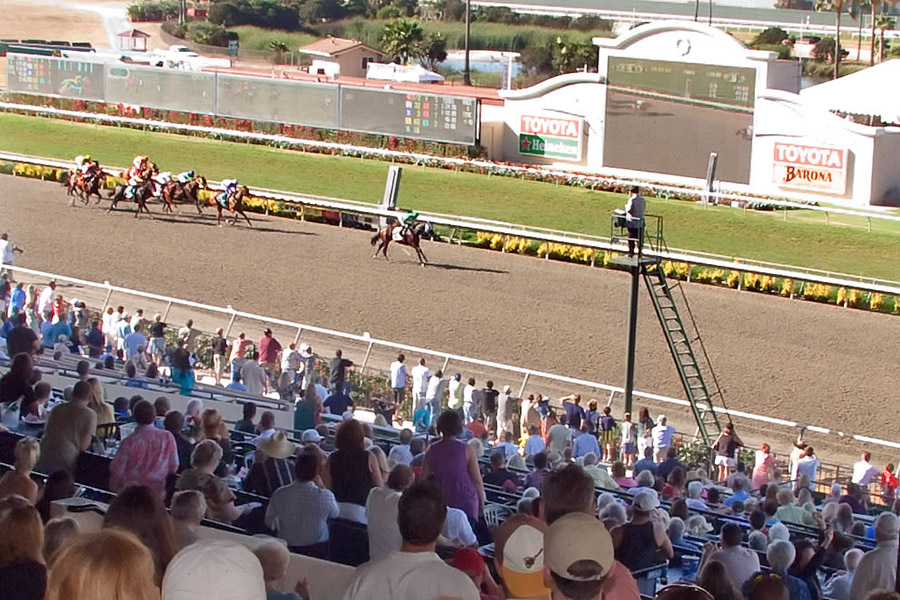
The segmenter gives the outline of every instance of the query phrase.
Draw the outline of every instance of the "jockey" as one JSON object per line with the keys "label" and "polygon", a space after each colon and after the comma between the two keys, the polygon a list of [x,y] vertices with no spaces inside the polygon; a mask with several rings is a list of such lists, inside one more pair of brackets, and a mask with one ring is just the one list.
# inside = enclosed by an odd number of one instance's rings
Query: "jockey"
{"label": "jockey", "polygon": [[238,187],[238,179],[228,179],[220,181],[224,190],[216,197],[220,205],[227,207],[230,199],[235,193]]}
{"label": "jockey", "polygon": [[175,181],[182,185],[182,186],[187,183],[193,179],[195,175],[193,170],[187,170],[189,171],[184,171],[175,176]]}
{"label": "jockey", "polygon": [[403,219],[402,224],[400,235],[404,235],[407,231],[411,230],[415,225],[419,216],[418,212],[414,210]]}
{"label": "jockey", "polygon": [[145,183],[145,176],[147,157],[142,155],[135,157],[132,167],[127,170],[126,175],[128,186],[125,193],[127,198],[131,198],[137,187]]}

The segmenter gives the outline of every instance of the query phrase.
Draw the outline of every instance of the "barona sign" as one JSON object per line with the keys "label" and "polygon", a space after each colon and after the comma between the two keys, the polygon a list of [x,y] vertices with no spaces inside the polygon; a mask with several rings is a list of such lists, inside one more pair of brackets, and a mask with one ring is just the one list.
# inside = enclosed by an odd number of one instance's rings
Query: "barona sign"
{"label": "barona sign", "polygon": [[785,142],[775,142],[773,153],[773,182],[780,187],[809,191],[823,192],[842,195],[846,194],[847,182],[848,150],[828,147],[821,147],[802,145]]}
{"label": "barona sign", "polygon": [[543,136],[550,136],[574,139],[581,138],[581,122],[577,120],[545,117],[541,116],[523,115],[521,118],[521,133]]}

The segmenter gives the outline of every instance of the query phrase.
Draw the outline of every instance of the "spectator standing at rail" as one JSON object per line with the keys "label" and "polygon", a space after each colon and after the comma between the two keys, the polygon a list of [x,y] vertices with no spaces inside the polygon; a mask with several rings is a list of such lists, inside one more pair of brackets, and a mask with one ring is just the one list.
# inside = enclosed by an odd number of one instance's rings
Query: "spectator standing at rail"
{"label": "spectator standing at rail", "polygon": [[485,425],[490,433],[496,435],[497,425],[497,400],[499,393],[493,386],[493,381],[488,380],[481,392],[481,411]]}
{"label": "spectator standing at rail", "polygon": [[193,320],[189,319],[182,328],[179,329],[177,333],[177,338],[179,345],[183,345],[192,358],[196,358],[197,340],[200,334],[199,330],[193,328]]}
{"label": "spectator standing at rail", "polygon": [[216,330],[216,335],[212,340],[210,345],[213,357],[213,368],[216,385],[222,385],[221,381],[225,366],[228,344],[227,340],[224,336],[224,329],[220,328]]}
{"label": "spectator standing at rail", "polygon": [[127,359],[126,354],[126,338],[133,333],[133,329],[131,325],[131,316],[125,312],[116,325],[116,336],[117,344],[115,349],[118,357]]}
{"label": "spectator standing at rail", "polygon": [[265,391],[268,392],[270,383],[276,375],[276,361],[279,353],[282,349],[281,345],[274,336],[270,328],[267,328],[264,332],[257,345],[258,360],[259,364],[263,369],[266,376]]}
{"label": "spectator standing at rail", "polygon": [[24,289],[24,283],[20,282],[19,281],[11,291],[6,313],[8,318],[9,318],[25,309],[26,293]]}
{"label": "spectator standing at rail", "polygon": [[716,451],[715,465],[718,469],[716,481],[724,482],[736,465],[736,455],[738,448],[742,447],[743,443],[734,431],[734,427],[732,423],[728,422],[712,446],[712,449]]}
{"label": "spectator standing at rail", "polygon": [[310,345],[306,343],[300,343],[299,350],[300,362],[302,367],[301,370],[303,377],[301,385],[301,389],[307,389],[310,384],[314,382],[315,374],[315,369],[316,355],[314,354]]}
{"label": "spectator standing at rail", "polygon": [[628,200],[625,207],[626,225],[628,232],[628,240],[629,256],[633,256],[636,248],[641,252],[644,225],[644,221],[646,202],[643,196],[640,195],[640,188],[637,186],[632,186]]}
{"label": "spectator standing at rail", "polygon": [[147,347],[147,339],[142,332],[142,326],[139,324],[135,324],[132,331],[124,338],[123,342],[124,358],[126,361],[134,359],[141,351]]}
{"label": "spectator standing at rail", "polygon": [[853,473],[851,479],[852,483],[859,485],[863,488],[867,487],[871,481],[879,476],[878,469],[873,466],[870,462],[871,456],[870,452],[864,452],[860,460],[853,465]]}
{"label": "spectator standing at rail", "polygon": [[516,399],[511,396],[511,387],[507,384],[498,396],[497,403],[497,439],[504,439],[507,432],[512,433],[515,437],[514,418],[514,408],[516,404]]}
{"label": "spectator standing at rail", "polygon": [[615,460],[615,444],[617,437],[618,428],[615,420],[611,415],[611,410],[609,406],[605,406],[602,411],[602,415],[599,419],[598,426],[602,451],[603,461],[608,462]]}
{"label": "spectator standing at rail", "polygon": [[808,446],[805,450],[803,456],[796,462],[797,472],[797,478],[799,479],[802,475],[806,475],[809,479],[809,484],[810,488],[813,488],[817,479],[817,472],[820,464],[814,453],[814,449],[812,446]]}
{"label": "spectator standing at rail", "polygon": [[346,370],[354,365],[353,361],[343,358],[342,349],[337,349],[330,363],[330,376],[329,380],[331,392],[339,391],[344,392],[346,374]]}
{"label": "spectator standing at rail", "polygon": [[464,386],[461,382],[461,374],[457,373],[449,380],[448,387],[448,408],[458,414],[461,418],[465,418],[464,409]]}
{"label": "spectator standing at rail", "polygon": [[245,362],[248,347],[253,343],[246,339],[245,333],[241,332],[231,345],[231,351],[229,356],[229,360],[233,378],[235,374],[240,374]]}
{"label": "spectator standing at rail", "polygon": [[426,396],[428,381],[431,375],[431,372],[426,365],[425,357],[419,359],[417,366],[413,367],[411,371],[412,377],[412,391],[413,405],[414,409],[421,408]]}
{"label": "spectator standing at rail", "polygon": [[672,439],[675,432],[675,428],[667,424],[667,417],[664,415],[659,415],[657,424],[652,430],[652,440],[654,452],[654,460],[658,463],[662,462],[665,458],[669,447],[672,447]]}
{"label": "spectator standing at rail", "polygon": [[619,425],[621,433],[621,439],[620,446],[622,455],[621,459],[625,464],[627,468],[631,468],[635,461],[637,450],[637,435],[638,427],[632,422],[630,411],[624,414],[623,420]]}
{"label": "spectator standing at rail", "polygon": [[463,390],[463,407],[464,421],[466,425],[474,421],[478,409],[477,400],[475,396],[476,391],[475,384],[475,379],[470,377],[467,382],[465,387]]}
{"label": "spectator standing at rail", "polygon": [[265,390],[267,381],[263,369],[256,361],[256,353],[251,351],[246,356],[240,370],[240,378],[246,388],[249,395],[256,397],[262,396]]}
{"label": "spectator standing at rail", "polygon": [[637,426],[637,456],[643,456],[643,449],[646,447],[652,447],[652,431],[655,425],[649,414],[649,410],[643,406],[639,411]]}
{"label": "spectator standing at rail", "polygon": [[448,385],[448,381],[443,378],[443,370],[438,370],[429,378],[425,397],[426,407],[430,413],[430,421],[435,423],[441,412],[442,408],[442,401]]}
{"label": "spectator standing at rail", "polygon": [[0,235],[0,260],[2,263],[3,268],[0,272],[8,275],[9,282],[15,282],[12,272],[7,269],[7,267],[12,266],[15,258],[16,253],[21,254],[25,251],[20,247],[10,242],[9,239],[8,233],[5,232]]}
{"label": "spectator standing at rail", "polygon": [[298,374],[300,371],[300,355],[296,348],[296,343],[290,343],[287,350],[282,350],[281,363],[282,376],[287,373],[293,387],[298,383]]}
{"label": "spectator standing at rail", "polygon": [[155,314],[153,323],[150,326],[150,337],[148,350],[154,362],[160,367],[164,365],[164,359],[166,352],[166,345],[164,337],[167,324],[163,322],[161,314]]}
{"label": "spectator standing at rail", "polygon": [[406,367],[404,363],[405,359],[405,355],[400,353],[395,361],[390,364],[390,382],[392,390],[392,399],[395,404],[401,405],[404,400],[407,382],[407,376]]}
{"label": "spectator standing at rail", "polygon": [[562,405],[566,416],[566,422],[573,431],[581,431],[581,422],[585,417],[585,413],[580,404],[581,400],[580,394],[573,394],[559,399]]}
{"label": "spectator standing at rail", "polygon": [[55,292],[57,285],[55,280],[51,280],[45,288],[41,292],[37,299],[36,309],[39,316],[43,318],[48,313],[52,313],[54,303],[56,296]]}

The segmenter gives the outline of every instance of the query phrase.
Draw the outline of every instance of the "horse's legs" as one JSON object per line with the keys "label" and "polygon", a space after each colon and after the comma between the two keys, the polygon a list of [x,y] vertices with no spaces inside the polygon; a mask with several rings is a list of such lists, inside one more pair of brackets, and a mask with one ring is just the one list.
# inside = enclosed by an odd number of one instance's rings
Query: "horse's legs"
{"label": "horse's legs", "polygon": [[201,207],[199,194],[199,190],[196,194],[195,198],[195,202],[198,213],[198,215],[202,215],[203,213]]}
{"label": "horse's legs", "polygon": [[379,242],[378,248],[377,246],[375,253],[373,254],[372,259],[376,259],[381,251],[385,243],[383,239]]}
{"label": "horse's legs", "polygon": [[221,227],[222,216],[223,212],[222,208],[220,204],[216,203],[217,215],[217,225]]}
{"label": "horse's legs", "polygon": [[[244,217],[250,227],[253,227],[252,223],[249,218],[242,209],[236,209],[237,213]],[[237,216],[235,216],[235,221],[237,220]]]}
{"label": "horse's legs", "polygon": [[419,245],[417,244],[415,247],[416,252],[419,259],[420,265],[424,267],[428,262],[423,251]]}

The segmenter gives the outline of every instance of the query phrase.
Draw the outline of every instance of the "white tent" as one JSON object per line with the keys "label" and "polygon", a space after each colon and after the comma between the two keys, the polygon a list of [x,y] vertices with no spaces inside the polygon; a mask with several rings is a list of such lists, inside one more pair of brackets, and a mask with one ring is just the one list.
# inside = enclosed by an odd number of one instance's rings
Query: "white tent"
{"label": "white tent", "polygon": [[369,62],[367,66],[367,79],[376,79],[400,82],[429,83],[444,81],[444,77],[437,73],[430,71],[419,65],[400,65],[393,63],[379,63]]}
{"label": "white tent", "polygon": [[846,76],[802,90],[800,94],[805,104],[827,110],[858,115],[877,116],[885,123],[900,123],[900,59],[894,59]]}

